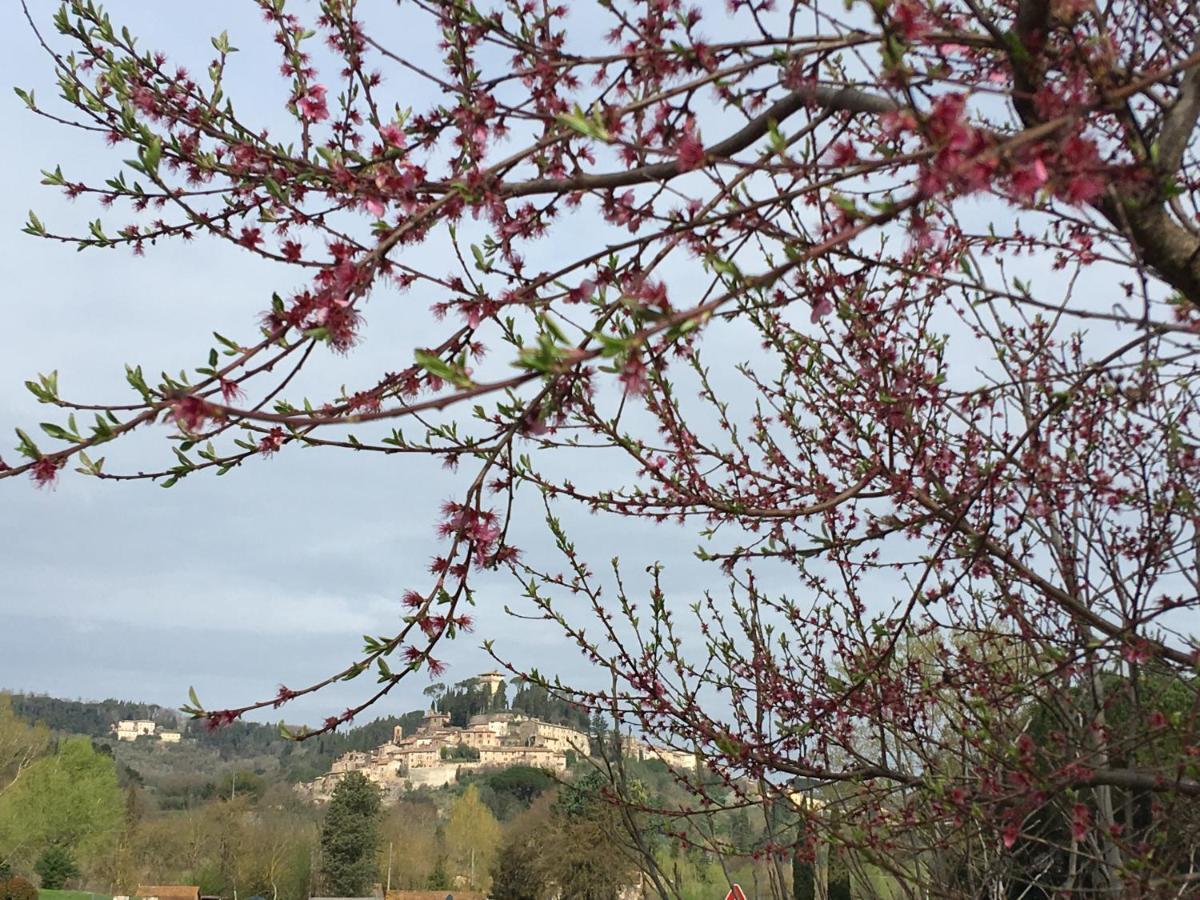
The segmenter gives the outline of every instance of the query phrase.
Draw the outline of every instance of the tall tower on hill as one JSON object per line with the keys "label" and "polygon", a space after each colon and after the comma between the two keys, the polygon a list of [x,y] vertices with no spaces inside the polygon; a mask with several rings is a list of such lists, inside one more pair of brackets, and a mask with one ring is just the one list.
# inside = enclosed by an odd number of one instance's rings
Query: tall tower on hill
{"label": "tall tower on hill", "polygon": [[480,674],[475,678],[479,683],[489,688],[490,694],[494,696],[506,679],[503,674],[499,672],[493,671]]}

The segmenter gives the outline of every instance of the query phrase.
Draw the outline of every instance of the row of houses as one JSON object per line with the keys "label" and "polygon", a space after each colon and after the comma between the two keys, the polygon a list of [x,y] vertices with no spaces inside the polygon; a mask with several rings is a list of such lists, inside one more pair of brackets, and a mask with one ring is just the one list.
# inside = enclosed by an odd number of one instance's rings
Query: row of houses
{"label": "row of houses", "polygon": [[[450,714],[430,708],[412,734],[404,734],[401,726],[396,726],[390,741],[369,751],[350,751],[333,762],[329,772],[297,788],[312,800],[327,801],[338,783],[349,773],[357,771],[384,790],[389,797],[419,786],[439,787],[453,783],[463,771],[530,766],[558,773],[566,772],[569,755],[590,756],[590,736],[577,729],[508,710],[472,715],[465,727],[453,726]],[[657,759],[676,769],[696,769],[695,755],[654,745],[629,736],[623,739],[622,752],[629,758],[640,760]],[[500,673],[491,672],[478,675],[474,680],[495,693],[504,680]]]}
{"label": "row of houses", "polygon": [[588,755],[589,739],[584,732],[508,711],[473,716],[465,727],[451,726],[449,714],[430,709],[412,735],[405,735],[399,725],[395,728],[392,740],[370,751],[352,751],[336,759],[328,773],[301,787],[302,791],[315,800],[327,800],[338,783],[348,772],[359,772],[390,794],[421,785],[436,787],[454,783],[460,772],[478,769],[529,766],[560,772],[565,772],[569,753]]}

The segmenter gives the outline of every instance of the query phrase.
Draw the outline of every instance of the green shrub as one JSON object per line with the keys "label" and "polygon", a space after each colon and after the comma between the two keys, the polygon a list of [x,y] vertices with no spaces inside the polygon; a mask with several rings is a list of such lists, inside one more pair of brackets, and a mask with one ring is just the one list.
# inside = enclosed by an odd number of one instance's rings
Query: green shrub
{"label": "green shrub", "polygon": [[66,882],[79,875],[79,870],[70,851],[66,847],[56,846],[51,846],[40,857],[34,865],[34,870],[40,876],[42,888],[49,890],[60,890],[65,886]]}

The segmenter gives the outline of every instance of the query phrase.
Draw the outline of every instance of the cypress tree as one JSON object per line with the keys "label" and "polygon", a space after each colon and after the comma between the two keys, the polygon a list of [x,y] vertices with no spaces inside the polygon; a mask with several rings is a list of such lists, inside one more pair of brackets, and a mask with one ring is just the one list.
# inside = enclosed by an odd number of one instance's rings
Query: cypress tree
{"label": "cypress tree", "polygon": [[793,900],[815,900],[815,890],[814,867],[812,863],[804,860],[799,853],[793,856],[792,863],[793,885]]}
{"label": "cypress tree", "polygon": [[321,872],[327,894],[342,897],[362,897],[369,893],[378,876],[377,857],[381,803],[379,789],[360,772],[352,772],[344,776],[334,790],[321,831],[322,866]]}

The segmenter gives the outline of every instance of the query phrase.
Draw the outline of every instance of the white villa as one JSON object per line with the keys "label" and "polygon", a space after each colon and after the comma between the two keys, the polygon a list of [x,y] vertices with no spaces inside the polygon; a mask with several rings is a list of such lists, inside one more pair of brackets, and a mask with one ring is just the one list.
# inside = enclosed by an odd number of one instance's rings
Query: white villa
{"label": "white villa", "polygon": [[134,741],[143,736],[157,736],[161,743],[180,743],[182,736],[179,731],[159,731],[156,723],[151,720],[121,720],[111,726],[111,731],[119,741]]}

